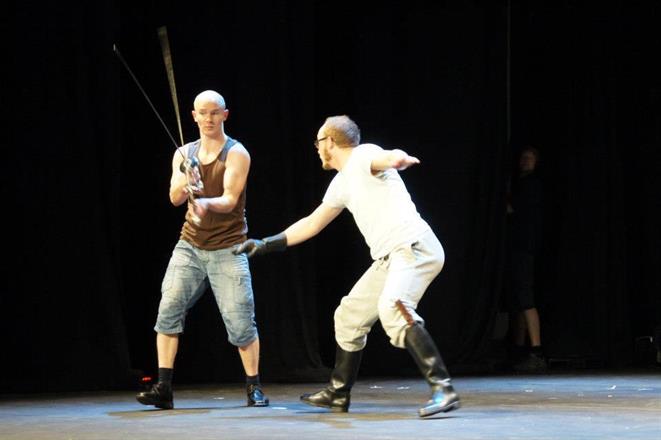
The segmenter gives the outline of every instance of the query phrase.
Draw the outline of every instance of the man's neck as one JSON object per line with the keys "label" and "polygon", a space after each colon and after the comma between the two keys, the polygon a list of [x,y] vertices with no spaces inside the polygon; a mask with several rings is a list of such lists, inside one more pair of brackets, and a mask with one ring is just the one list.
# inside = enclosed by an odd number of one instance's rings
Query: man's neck
{"label": "man's neck", "polygon": [[338,172],[342,170],[345,166],[349,159],[353,151],[353,148],[338,148],[336,155],[336,166],[334,167]]}
{"label": "man's neck", "polygon": [[222,148],[228,138],[222,130],[219,134],[212,136],[208,136],[200,133],[200,149],[205,152],[217,152]]}

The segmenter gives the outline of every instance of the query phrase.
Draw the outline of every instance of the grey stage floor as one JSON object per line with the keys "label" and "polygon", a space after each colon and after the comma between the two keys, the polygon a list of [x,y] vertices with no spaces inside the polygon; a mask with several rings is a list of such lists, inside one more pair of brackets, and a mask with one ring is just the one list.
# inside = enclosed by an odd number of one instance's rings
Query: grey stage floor
{"label": "grey stage floor", "polygon": [[352,393],[353,402],[349,413],[331,413],[299,403],[298,396],[304,392],[316,391],[321,384],[265,384],[265,390],[271,399],[271,406],[266,408],[246,408],[243,385],[231,384],[175,388],[175,410],[164,411],[142,406],[135,401],[133,392],[113,392],[42,396],[5,397],[0,399],[0,439],[168,439],[419,439],[661,439],[661,378],[658,373],[580,374],[525,376],[455,377],[455,386],[461,395],[463,407],[457,411],[426,419],[417,418],[417,406],[427,398],[427,389],[422,380],[404,379],[361,379]]}

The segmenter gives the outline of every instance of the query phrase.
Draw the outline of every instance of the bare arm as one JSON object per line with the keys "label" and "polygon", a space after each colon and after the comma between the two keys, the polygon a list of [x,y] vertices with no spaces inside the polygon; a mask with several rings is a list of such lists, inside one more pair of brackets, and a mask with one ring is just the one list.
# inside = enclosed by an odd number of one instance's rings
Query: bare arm
{"label": "bare arm", "polygon": [[187,176],[180,170],[180,166],[186,153],[185,148],[181,147],[175,152],[172,161],[172,174],[170,183],[169,196],[171,203],[175,206],[179,206],[188,200],[188,193],[186,189],[187,183]]}
{"label": "bare arm", "polygon": [[384,150],[374,157],[371,163],[371,168],[372,172],[383,171],[392,168],[399,170],[403,170],[413,165],[421,163],[417,157],[410,156],[404,151],[397,149],[392,150]]}
{"label": "bare arm", "polygon": [[202,198],[196,199],[195,208],[197,214],[201,216],[208,210],[220,213],[227,213],[232,211],[235,207],[245,186],[250,166],[250,156],[245,148],[242,145],[238,144],[228,153],[225,165],[226,167],[223,179],[223,192],[222,196],[211,198]]}
{"label": "bare arm", "polygon": [[287,228],[284,232],[286,236],[288,246],[292,246],[303,242],[316,235],[328,225],[333,220],[339,215],[342,209],[329,206],[328,204],[322,203],[309,215],[299,220]]}
{"label": "bare arm", "polygon": [[310,215],[299,220],[290,226],[283,232],[273,236],[267,237],[261,240],[255,239],[248,239],[232,251],[235,255],[244,253],[251,257],[255,255],[261,255],[276,251],[284,251],[288,246],[292,246],[303,242],[316,235],[328,225],[342,210],[342,208],[334,208],[322,202]]}

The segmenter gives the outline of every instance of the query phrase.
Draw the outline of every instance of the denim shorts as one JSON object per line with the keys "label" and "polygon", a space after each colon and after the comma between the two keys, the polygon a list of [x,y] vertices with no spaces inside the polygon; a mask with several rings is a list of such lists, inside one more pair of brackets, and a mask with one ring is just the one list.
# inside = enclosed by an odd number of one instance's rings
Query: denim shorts
{"label": "denim shorts", "polygon": [[205,292],[208,284],[210,285],[227,331],[229,343],[242,348],[258,337],[254,314],[254,301],[248,260],[246,254],[232,255],[232,248],[209,251],[200,249],[183,240],[179,240],[174,249],[162,283],[162,294],[156,324],[153,330],[162,334],[178,334],[184,331],[186,313]]}

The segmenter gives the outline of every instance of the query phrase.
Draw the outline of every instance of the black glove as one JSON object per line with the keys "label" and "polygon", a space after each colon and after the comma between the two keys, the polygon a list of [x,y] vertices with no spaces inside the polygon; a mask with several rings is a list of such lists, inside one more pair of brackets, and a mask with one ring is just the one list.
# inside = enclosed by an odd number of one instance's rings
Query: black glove
{"label": "black glove", "polygon": [[275,251],[284,251],[287,247],[287,238],[284,232],[276,235],[265,238],[261,240],[257,239],[248,239],[231,252],[235,255],[246,253],[250,258],[254,255],[261,255]]}

